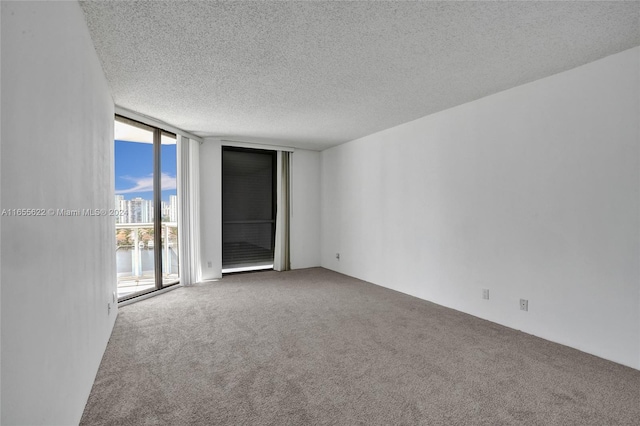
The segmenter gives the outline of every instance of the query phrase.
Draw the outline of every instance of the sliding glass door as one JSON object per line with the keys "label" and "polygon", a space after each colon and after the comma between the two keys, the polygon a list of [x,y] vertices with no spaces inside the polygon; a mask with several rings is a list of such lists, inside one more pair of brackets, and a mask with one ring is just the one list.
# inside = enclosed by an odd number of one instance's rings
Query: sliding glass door
{"label": "sliding glass door", "polygon": [[176,135],[117,115],[115,125],[115,208],[118,214],[115,218],[116,224],[116,261],[118,285],[118,297],[120,301],[177,283],[179,279],[176,180]]}
{"label": "sliding glass door", "polygon": [[161,206],[161,218],[162,266],[162,285],[165,287],[179,282],[178,241],[178,212],[176,171],[177,163],[177,140],[175,135],[163,132],[161,138],[160,168]]}
{"label": "sliding glass door", "polygon": [[270,151],[229,147],[223,147],[222,156],[222,214],[223,218],[222,235],[223,240],[222,263],[222,273],[250,270],[273,268],[274,258],[276,203],[276,194],[275,187],[276,151]]}

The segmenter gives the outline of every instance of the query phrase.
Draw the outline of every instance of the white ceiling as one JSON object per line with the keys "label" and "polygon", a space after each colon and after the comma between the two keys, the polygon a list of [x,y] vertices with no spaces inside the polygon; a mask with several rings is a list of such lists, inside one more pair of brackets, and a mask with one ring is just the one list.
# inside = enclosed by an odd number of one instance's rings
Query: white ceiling
{"label": "white ceiling", "polygon": [[183,2],[126,2],[88,1],[81,4],[116,104],[202,136],[210,136],[320,150],[460,104],[575,67],[640,44],[640,2],[341,2]]}

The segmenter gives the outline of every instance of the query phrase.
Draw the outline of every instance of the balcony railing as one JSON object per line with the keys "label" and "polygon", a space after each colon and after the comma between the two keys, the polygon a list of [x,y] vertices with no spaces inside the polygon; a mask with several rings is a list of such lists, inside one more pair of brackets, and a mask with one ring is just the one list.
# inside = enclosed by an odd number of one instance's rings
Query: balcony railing
{"label": "balcony railing", "polygon": [[[155,287],[154,248],[154,230],[153,223],[116,223],[116,257],[118,298],[131,293],[147,290]],[[163,269],[162,280],[164,286],[179,281],[178,237],[177,222],[163,222],[161,226],[162,234],[162,263]]]}

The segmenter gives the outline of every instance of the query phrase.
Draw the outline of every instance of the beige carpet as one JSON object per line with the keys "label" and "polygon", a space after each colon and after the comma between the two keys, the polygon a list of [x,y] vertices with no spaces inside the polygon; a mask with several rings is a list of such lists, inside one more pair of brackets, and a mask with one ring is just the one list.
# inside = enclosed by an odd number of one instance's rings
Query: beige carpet
{"label": "beige carpet", "polygon": [[479,424],[490,425],[596,425],[640,425],[640,372],[596,357],[415,298],[319,268],[280,273],[272,271],[229,276],[220,281],[177,290],[121,308],[117,321],[82,419],[84,425],[188,425],[400,425]]}

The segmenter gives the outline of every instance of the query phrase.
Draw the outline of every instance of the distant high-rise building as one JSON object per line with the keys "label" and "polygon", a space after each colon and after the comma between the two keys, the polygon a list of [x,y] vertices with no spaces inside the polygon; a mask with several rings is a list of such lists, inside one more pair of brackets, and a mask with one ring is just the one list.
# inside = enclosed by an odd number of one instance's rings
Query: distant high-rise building
{"label": "distant high-rise building", "polygon": [[178,209],[177,196],[175,195],[170,195],[169,199],[170,201],[170,211],[169,215],[170,219],[169,218],[170,222],[177,222],[178,218]]}
{"label": "distant high-rise building", "polygon": [[161,216],[162,220],[169,220],[167,219],[169,216],[169,205],[167,202],[163,201],[161,201]]}
{"label": "distant high-rise building", "polygon": [[[116,194],[115,199],[114,209],[118,210],[118,212],[116,213],[120,213],[126,210],[126,203],[125,205],[126,200],[124,200],[124,196],[122,195],[117,195]],[[119,214],[115,215],[115,222],[118,223],[126,223],[128,218]]]}
{"label": "distant high-rise building", "polygon": [[129,223],[148,223],[153,221],[153,202],[149,200],[142,199],[140,196],[128,201]]}
{"label": "distant high-rise building", "polygon": [[[115,218],[116,223],[151,223],[154,219],[154,204],[152,200],[148,200],[138,197],[129,200],[125,200],[123,195],[115,195],[115,208],[119,211]],[[169,203],[161,201],[161,217],[166,218],[172,222],[177,221],[177,196],[171,195]]]}

